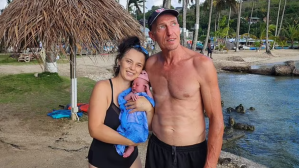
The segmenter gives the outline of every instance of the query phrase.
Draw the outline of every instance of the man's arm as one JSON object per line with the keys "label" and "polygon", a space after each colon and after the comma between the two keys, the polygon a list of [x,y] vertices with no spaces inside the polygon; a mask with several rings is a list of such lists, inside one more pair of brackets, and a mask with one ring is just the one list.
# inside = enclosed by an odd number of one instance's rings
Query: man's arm
{"label": "man's arm", "polygon": [[222,146],[224,127],[223,117],[221,103],[221,97],[219,88],[218,84],[217,73],[212,61],[208,58],[204,56],[199,61],[200,68],[198,68],[198,72],[200,75],[200,90],[202,98],[204,108],[209,119],[209,124],[208,145],[208,149],[206,163],[204,168],[216,168],[220,154]]}

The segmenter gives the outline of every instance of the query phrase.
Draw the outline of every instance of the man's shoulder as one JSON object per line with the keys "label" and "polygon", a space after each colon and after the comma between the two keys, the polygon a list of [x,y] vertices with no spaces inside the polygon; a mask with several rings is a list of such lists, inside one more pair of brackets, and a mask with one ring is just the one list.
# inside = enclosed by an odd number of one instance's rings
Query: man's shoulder
{"label": "man's shoulder", "polygon": [[148,59],[146,63],[147,65],[151,65],[155,63],[156,62],[158,57],[160,53],[161,52],[157,53],[153,55],[151,55]]}
{"label": "man's shoulder", "polygon": [[197,52],[193,55],[192,59],[193,57],[193,64],[197,69],[200,68],[208,68],[214,65],[211,59],[208,57],[200,53],[197,53]]}

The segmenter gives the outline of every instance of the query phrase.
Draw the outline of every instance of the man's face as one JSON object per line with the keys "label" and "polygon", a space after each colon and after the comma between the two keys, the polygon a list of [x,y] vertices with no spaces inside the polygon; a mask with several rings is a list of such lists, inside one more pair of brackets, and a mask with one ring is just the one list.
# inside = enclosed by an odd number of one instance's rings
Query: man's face
{"label": "man's face", "polygon": [[170,51],[175,50],[180,44],[180,30],[179,25],[177,19],[174,15],[170,14],[161,14],[163,15],[159,16],[152,26],[152,30],[149,33],[149,34],[152,39],[152,40],[157,41],[161,49],[167,50]]}

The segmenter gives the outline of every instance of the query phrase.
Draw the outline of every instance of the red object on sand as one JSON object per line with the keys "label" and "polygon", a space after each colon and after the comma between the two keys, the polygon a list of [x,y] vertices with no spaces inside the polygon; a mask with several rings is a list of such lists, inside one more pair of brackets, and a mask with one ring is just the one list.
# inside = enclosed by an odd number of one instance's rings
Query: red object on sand
{"label": "red object on sand", "polygon": [[[86,112],[87,113],[89,108],[89,104],[83,103],[78,103],[77,105],[79,109],[79,111],[84,112]],[[71,110],[71,106],[67,108],[69,109],[70,110]]]}

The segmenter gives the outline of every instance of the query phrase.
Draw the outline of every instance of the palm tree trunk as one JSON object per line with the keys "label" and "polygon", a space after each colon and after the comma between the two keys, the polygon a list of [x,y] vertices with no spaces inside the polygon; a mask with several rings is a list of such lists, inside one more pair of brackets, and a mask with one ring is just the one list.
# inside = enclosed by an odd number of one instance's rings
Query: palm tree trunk
{"label": "palm tree trunk", "polygon": [[281,0],[279,2],[279,6],[278,11],[276,25],[275,36],[277,36],[278,26],[280,14],[280,12]]}
{"label": "palm tree trunk", "polygon": [[280,26],[278,31],[277,36],[281,35],[280,34],[280,30],[281,31],[283,19],[284,17],[285,9],[287,1],[288,0],[285,0],[284,6],[282,14]]}
{"label": "palm tree trunk", "polygon": [[183,0],[183,29],[182,33],[183,33],[182,45],[185,46],[186,46],[186,18],[187,6],[187,2],[186,1],[188,0]]}
{"label": "palm tree trunk", "polygon": [[[231,8],[230,6],[229,13],[228,22],[227,27],[229,27],[230,23],[231,12]],[[227,32],[225,44],[227,42],[227,38],[229,30]]]}
{"label": "palm tree trunk", "polygon": [[205,43],[203,49],[201,53],[203,53],[207,47],[207,45],[210,33],[210,28],[212,15],[213,1],[214,0],[210,0],[210,4],[209,17],[208,27]]}
{"label": "palm tree trunk", "polygon": [[214,30],[216,33],[217,29],[217,12],[215,10],[215,21]]}
{"label": "palm tree trunk", "polygon": [[237,24],[236,40],[236,50],[234,51],[239,51],[239,39],[240,25],[241,14],[242,6],[242,0],[240,0],[239,7],[238,19]]}
{"label": "palm tree trunk", "polygon": [[269,42],[269,38],[268,40],[269,36],[269,20],[270,8],[270,4],[271,0],[268,0],[268,7],[267,14],[267,18],[266,25],[267,23],[266,28],[266,53],[271,54],[270,49]]}
{"label": "palm tree trunk", "polygon": [[250,19],[248,33],[248,37],[246,39],[246,45],[247,47],[248,39],[250,37],[249,33],[250,34],[251,20],[253,12],[254,4],[254,2],[252,2],[252,7]]}
{"label": "palm tree trunk", "polygon": [[[143,0],[143,26],[144,36],[146,40],[145,24],[145,0]],[[145,47],[147,47],[146,45]]]}
{"label": "palm tree trunk", "polygon": [[163,0],[163,7],[166,8],[170,9],[171,7],[171,0]]}
{"label": "palm tree trunk", "polygon": [[195,9],[196,17],[195,27],[194,34],[192,44],[192,50],[196,51],[194,50],[196,50],[196,46],[198,37],[199,23],[200,8],[199,4],[199,0],[196,0],[196,11]]}
{"label": "palm tree trunk", "polygon": [[219,22],[221,16],[221,12],[219,10],[218,16],[218,20],[217,29],[218,31],[220,27]]}
{"label": "palm tree trunk", "polygon": [[[276,24],[275,37],[277,37],[278,27],[279,20],[280,14],[280,12],[281,0],[279,2],[279,6],[278,11]],[[274,40],[272,50],[276,49],[275,48],[275,42]]]}
{"label": "palm tree trunk", "polygon": [[127,0],[126,7],[126,8],[129,13],[129,1],[131,0]]}

